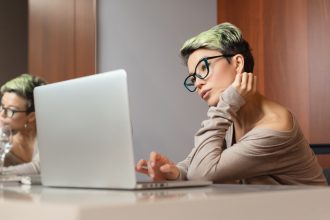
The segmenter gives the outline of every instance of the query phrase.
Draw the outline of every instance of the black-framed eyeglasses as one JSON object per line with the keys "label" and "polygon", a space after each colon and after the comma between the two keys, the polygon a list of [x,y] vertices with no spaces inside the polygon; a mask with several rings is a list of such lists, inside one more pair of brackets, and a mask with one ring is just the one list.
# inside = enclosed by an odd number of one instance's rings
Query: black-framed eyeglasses
{"label": "black-framed eyeglasses", "polygon": [[16,110],[4,107],[3,105],[0,105],[0,113],[2,113],[4,111],[5,116],[9,118],[12,118],[16,113],[25,112],[25,113],[29,111],[25,110],[26,111],[21,110]]}
{"label": "black-framed eyeglasses", "polygon": [[231,55],[220,55],[202,58],[196,65],[194,73],[190,74],[189,75],[184,81],[184,85],[188,91],[193,92],[197,91],[196,90],[195,81],[196,83],[196,77],[200,79],[205,79],[208,75],[210,71],[210,65],[208,61],[211,59],[220,58],[226,58],[234,56],[234,55],[229,54]]}

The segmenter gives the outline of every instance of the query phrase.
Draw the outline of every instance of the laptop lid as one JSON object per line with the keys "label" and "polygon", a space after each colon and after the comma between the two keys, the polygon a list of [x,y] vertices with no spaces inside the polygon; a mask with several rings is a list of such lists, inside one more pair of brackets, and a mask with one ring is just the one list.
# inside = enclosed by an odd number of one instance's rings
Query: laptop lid
{"label": "laptop lid", "polygon": [[210,181],[178,181],[137,183],[136,179],[134,155],[132,141],[132,131],[129,108],[129,100],[127,84],[127,74],[123,69],[50,84],[36,88],[34,92],[36,117],[41,169],[41,183],[47,186],[97,188],[128,189],[139,189],[201,186],[210,185]]}
{"label": "laptop lid", "polygon": [[49,186],[84,187],[109,188],[134,188],[136,181],[134,166],[131,129],[126,73],[123,69],[94,75],[37,87],[34,92],[38,135],[38,143],[40,152],[41,178],[43,184]]}

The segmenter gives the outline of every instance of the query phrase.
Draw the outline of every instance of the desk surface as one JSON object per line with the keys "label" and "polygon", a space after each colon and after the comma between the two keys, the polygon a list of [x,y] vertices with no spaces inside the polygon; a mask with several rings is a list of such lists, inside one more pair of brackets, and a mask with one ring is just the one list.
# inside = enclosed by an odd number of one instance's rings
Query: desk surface
{"label": "desk surface", "polygon": [[53,219],[60,220],[65,219],[76,220],[95,219],[99,220],[106,219],[160,219],[200,219],[276,219],[330,219],[330,187],[288,186],[263,186],[241,185],[215,185],[206,187],[179,189],[133,191],[86,189],[48,188],[50,187],[9,184],[0,186],[0,213],[1,219]]}

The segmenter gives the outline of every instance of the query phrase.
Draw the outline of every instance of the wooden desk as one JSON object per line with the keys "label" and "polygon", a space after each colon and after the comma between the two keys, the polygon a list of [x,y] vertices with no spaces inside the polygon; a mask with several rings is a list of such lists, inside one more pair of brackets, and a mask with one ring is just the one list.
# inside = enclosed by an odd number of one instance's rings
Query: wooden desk
{"label": "wooden desk", "polygon": [[215,185],[208,187],[184,189],[131,191],[109,190],[77,189],[51,188],[36,186],[5,185],[0,188],[0,215],[3,220],[26,220],[30,219],[55,220],[84,220],[91,219],[96,220],[111,219],[130,220],[141,219],[145,220],[152,219],[181,219],[197,220],[223,219],[228,220],[241,219],[258,219],[262,220],[285,219],[313,220],[330,219],[330,187],[284,186],[261,186],[239,185]]}

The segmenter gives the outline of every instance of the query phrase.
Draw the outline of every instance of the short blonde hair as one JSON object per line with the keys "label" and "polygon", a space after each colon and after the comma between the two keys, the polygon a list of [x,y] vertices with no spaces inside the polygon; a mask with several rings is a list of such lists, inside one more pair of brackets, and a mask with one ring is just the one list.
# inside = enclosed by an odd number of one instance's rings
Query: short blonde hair
{"label": "short blonde hair", "polygon": [[[248,72],[253,72],[254,62],[250,47],[248,43],[244,38],[239,28],[230,23],[226,22],[215,26],[208,30],[201,33],[196,36],[189,39],[184,43],[180,51],[181,55],[186,65],[190,55],[195,51],[202,48],[206,49],[217,50],[225,55],[231,55],[242,54],[245,61],[244,66],[244,70]],[[230,62],[230,58],[227,58],[228,62]]]}
{"label": "short blonde hair", "polygon": [[1,97],[7,92],[13,92],[17,94],[19,96],[23,98],[27,101],[27,111],[29,112],[33,112],[35,111],[34,106],[34,102],[33,91],[35,87],[47,84],[47,82],[39,77],[35,76],[25,73],[7,82],[1,87],[0,91],[1,93]]}

